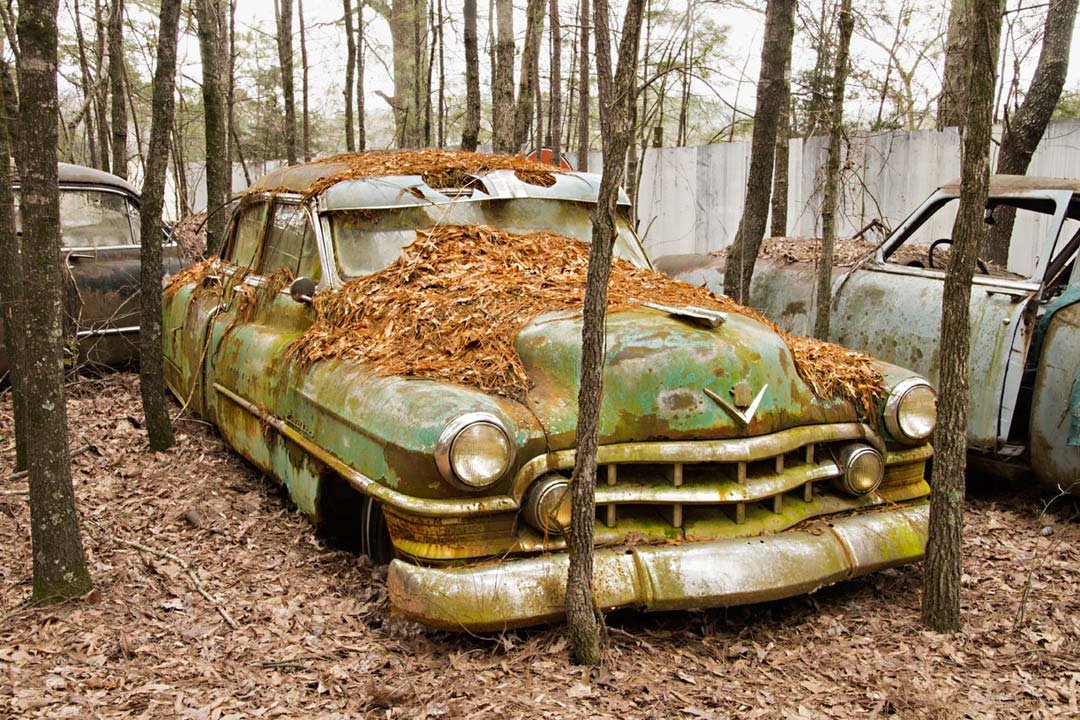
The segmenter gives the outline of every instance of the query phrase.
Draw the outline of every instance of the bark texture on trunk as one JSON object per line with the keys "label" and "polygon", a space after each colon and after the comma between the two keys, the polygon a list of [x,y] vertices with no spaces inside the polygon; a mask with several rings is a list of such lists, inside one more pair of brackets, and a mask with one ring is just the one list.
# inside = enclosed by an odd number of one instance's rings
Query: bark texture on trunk
{"label": "bark texture on trunk", "polygon": [[790,59],[785,72],[785,95],[781,108],[778,124],[774,162],[774,174],[771,206],[770,236],[783,237],[787,235],[787,209],[789,189],[789,166],[791,127],[791,70]]}
{"label": "bark texture on trunk", "polygon": [[590,0],[580,0],[579,32],[580,36],[578,62],[578,131],[577,165],[576,169],[582,172],[588,172],[589,167],[590,97],[590,66],[589,62],[590,24]]}
{"label": "bark texture on trunk", "polygon": [[561,81],[561,64],[562,42],[558,0],[550,0],[549,17],[551,44],[550,86],[549,95],[550,112],[549,129],[553,164],[559,167],[562,152],[561,143]]}
{"label": "bark texture on trunk", "polygon": [[9,270],[0,273],[0,304],[4,335],[4,350],[8,359],[8,375],[12,392],[15,424],[16,456],[15,471],[25,471],[30,434],[23,375],[21,370],[25,349],[25,326],[22,322],[23,306],[23,276],[19,237],[15,232],[11,163],[14,139],[9,130],[8,118],[17,118],[17,103],[9,85],[10,71],[0,48],[0,91],[2,99],[0,106],[0,266]]}
{"label": "bark texture on trunk", "polygon": [[140,330],[140,387],[150,449],[157,451],[173,446],[174,438],[166,401],[163,374],[162,335],[162,238],[161,219],[174,110],[174,96],[178,27],[181,0],[162,0],[159,26],[157,58],[152,87],[152,116],[146,174],[142,194],[141,230],[142,236],[140,290],[141,325]]}
{"label": "bark texture on trunk", "polygon": [[984,214],[989,185],[989,161],[996,62],[1001,23],[1001,0],[969,0],[963,19],[969,41],[966,52],[967,84],[963,94],[967,99],[961,167],[962,185],[960,204],[952,233],[953,248],[944,285],[941,330],[938,424],[934,438],[935,453],[931,482],[930,530],[923,576],[922,619],[929,628],[941,632],[953,632],[961,627],[960,600],[962,565],[962,527],[967,443],[966,432],[969,398],[968,364],[970,345],[969,302],[978,249],[985,233]]}
{"label": "bark texture on trunk", "polygon": [[477,0],[464,0],[464,38],[466,73],[466,109],[461,148],[467,151],[475,151],[478,147],[481,110],[477,18]]}
{"label": "bark texture on trunk", "polygon": [[92,587],[83,552],[71,479],[64,388],[62,300],[63,277],[60,247],[57,155],[59,110],[57,92],[57,0],[42,0],[21,5],[16,28],[21,54],[18,72],[22,152],[21,187],[24,323],[35,332],[25,334],[25,356],[21,368],[27,400],[27,415],[34,439],[27,456],[29,476],[34,600],[45,602],[83,595]]}
{"label": "bark texture on trunk", "polygon": [[127,178],[127,108],[126,104],[123,36],[123,0],[113,0],[109,18],[108,35],[109,74],[111,99],[111,118],[112,172],[122,178]]}
{"label": "bark texture on trunk", "polygon": [[293,5],[291,0],[275,0],[275,9],[277,13],[277,40],[281,78],[281,84],[284,100],[284,129],[287,161],[289,165],[297,165],[297,130],[294,87],[292,25]]}
{"label": "bark texture on trunk", "polygon": [[493,145],[495,152],[506,153],[514,153],[514,90],[513,85],[515,44],[513,22],[513,0],[495,0],[497,31],[495,74],[493,81],[493,106],[492,111]]}
{"label": "bark texture on trunk", "polygon": [[838,21],[838,36],[836,60],[832,85],[829,118],[829,141],[822,209],[822,227],[823,235],[816,282],[815,305],[815,337],[824,340],[828,339],[831,321],[831,288],[836,238],[836,227],[835,216],[838,203],[843,112],[851,37],[854,29],[854,17],[852,11],[852,0],[842,0]]}
{"label": "bark texture on trunk", "polygon": [[96,98],[94,107],[97,118],[98,140],[100,151],[101,169],[110,172],[110,133],[108,125],[109,111],[107,73],[105,60],[106,50],[108,21],[103,15],[103,5],[101,0],[95,0],[95,43],[94,47],[95,65],[95,88]]}
{"label": "bark texture on trunk", "polygon": [[743,214],[740,220],[734,241],[729,251],[725,272],[724,293],[741,302],[747,301],[755,262],[766,227],[769,208],[778,120],[785,94],[785,69],[790,61],[793,35],[795,0],[768,0],[752,137],[751,156]]}
{"label": "bark texture on trunk", "polygon": [[633,139],[633,87],[641,25],[643,0],[629,0],[623,22],[618,67],[612,81],[607,0],[595,0],[598,91],[604,152],[604,165],[597,203],[592,214],[592,233],[584,301],[576,457],[571,481],[572,515],[569,543],[569,565],[566,598],[568,627],[577,662],[587,665],[599,664],[601,657],[599,630],[601,617],[593,602],[592,585],[594,544],[596,459],[600,410],[603,393],[603,373],[606,344],[606,296],[614,245],[618,190],[623,176],[626,152]]}
{"label": "bark texture on trunk", "polygon": [[400,148],[418,148],[424,145],[425,133],[425,111],[427,106],[430,86],[429,80],[427,30],[428,14],[427,0],[392,0],[389,19],[393,48],[393,69],[395,94],[391,101],[394,113],[396,141]]}
{"label": "bark texture on trunk", "polygon": [[353,14],[351,0],[343,0],[344,21],[346,40],[346,60],[344,93],[345,111],[345,128],[346,150],[351,152],[356,150],[354,123],[353,99],[355,75],[356,49],[353,20]]}
{"label": "bark texture on trunk", "polygon": [[[996,172],[1002,174],[1026,175],[1033,154],[1042,138],[1058,102],[1067,77],[1072,36],[1076,17],[1078,0],[1051,0],[1047,14],[1041,51],[1033,79],[1021,105],[1011,117],[1006,116],[1004,133],[998,153]],[[1015,215],[1015,208],[1000,208],[995,214],[996,223],[990,228],[987,238],[985,258],[1007,267]]]}
{"label": "bark texture on trunk", "polygon": [[364,16],[365,0],[358,0],[357,7],[356,71],[355,76],[356,87],[355,98],[357,126],[356,141],[356,149],[363,152],[366,148],[365,93],[365,31]]}
{"label": "bark texture on trunk", "polygon": [[971,0],[951,0],[946,40],[944,67],[942,79],[942,91],[938,101],[937,126],[938,130],[948,127],[960,127],[963,123],[965,115],[965,96],[968,86],[968,80],[970,52],[967,46],[966,24],[964,19]]}
{"label": "bark texture on trunk", "polygon": [[534,78],[538,74],[537,67],[541,36],[543,27],[544,5],[543,0],[528,0],[525,39],[522,56],[516,109],[514,113],[513,152],[524,150],[528,143],[533,110],[534,94],[540,92]]}
{"label": "bark texture on trunk", "polygon": [[[203,99],[207,202],[208,218],[206,224],[207,254],[212,255],[220,249],[225,227],[225,213],[216,211],[228,201],[228,177],[231,169],[227,166],[226,137],[226,108],[223,82],[224,78],[221,48],[222,8],[219,0],[194,0],[202,68],[202,95]],[[153,128],[150,135],[153,143]],[[154,109],[158,107],[155,100]]]}
{"label": "bark texture on trunk", "polygon": [[311,155],[310,121],[309,102],[309,68],[306,38],[306,30],[304,18],[303,0],[297,0],[297,16],[299,27],[299,34],[301,54],[302,100],[302,135],[301,140],[302,154],[305,161],[310,161]]}

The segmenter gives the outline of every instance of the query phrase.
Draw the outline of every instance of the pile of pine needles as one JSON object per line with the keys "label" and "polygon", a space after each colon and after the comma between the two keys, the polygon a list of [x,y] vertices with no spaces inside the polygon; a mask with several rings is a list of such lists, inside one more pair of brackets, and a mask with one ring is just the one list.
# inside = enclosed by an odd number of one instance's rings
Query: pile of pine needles
{"label": "pile of pine needles", "polygon": [[[513,345],[517,334],[532,319],[545,312],[581,310],[590,248],[585,243],[547,232],[516,234],[484,226],[442,226],[429,230],[418,230],[416,241],[404,248],[401,257],[383,270],[347,283],[336,292],[315,295],[313,325],[291,345],[287,354],[306,364],[328,358],[351,358],[367,362],[380,374],[410,376],[468,385],[520,400],[528,393],[531,383]],[[746,316],[776,331],[788,344],[800,375],[818,397],[846,399],[872,418],[877,400],[884,394],[883,377],[868,356],[817,340],[788,336],[772,322],[732,300],[617,259],[613,263],[608,294],[609,312],[649,301],[670,305],[692,305]]]}

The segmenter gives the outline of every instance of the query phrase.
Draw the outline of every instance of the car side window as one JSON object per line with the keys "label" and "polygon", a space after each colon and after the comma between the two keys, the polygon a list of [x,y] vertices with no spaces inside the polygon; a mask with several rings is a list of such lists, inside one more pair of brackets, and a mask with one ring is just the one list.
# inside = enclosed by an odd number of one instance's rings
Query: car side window
{"label": "car side window", "polygon": [[278,272],[284,268],[291,270],[294,277],[307,277],[317,281],[321,275],[313,228],[304,207],[296,204],[275,203],[259,268],[259,274],[268,275]]}
{"label": "car side window", "polygon": [[233,238],[230,248],[228,260],[238,266],[249,268],[253,266],[259,245],[266,216],[267,206],[266,202],[258,202],[247,205],[239,210]]}

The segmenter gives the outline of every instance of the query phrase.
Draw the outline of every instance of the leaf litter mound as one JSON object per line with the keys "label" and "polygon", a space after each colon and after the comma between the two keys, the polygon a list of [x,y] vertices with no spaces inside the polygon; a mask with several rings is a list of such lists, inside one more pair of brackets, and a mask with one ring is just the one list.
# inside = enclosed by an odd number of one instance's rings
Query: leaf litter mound
{"label": "leaf litter mound", "polygon": [[[520,400],[529,392],[530,380],[513,346],[517,333],[539,314],[582,308],[590,247],[586,243],[547,232],[516,234],[486,226],[469,225],[417,230],[417,237],[394,263],[375,273],[351,281],[335,292],[318,294],[314,300],[314,323],[289,347],[289,355],[305,363],[331,358],[352,358],[368,362],[382,375],[403,375],[469,385]],[[873,418],[876,401],[884,394],[884,378],[868,356],[811,338],[789,336],[765,317],[727,298],[675,280],[617,258],[613,262],[608,292],[608,312],[627,308],[649,301],[673,306],[692,305],[748,317],[777,332],[790,348],[798,373],[818,397],[846,399]]]}
{"label": "leaf litter mound", "polygon": [[374,151],[341,154],[315,162],[335,171],[311,183],[305,192],[308,197],[316,195],[341,182],[366,178],[407,175],[420,175],[429,187],[437,189],[462,188],[474,183],[476,176],[499,170],[513,170],[520,181],[548,188],[555,184],[557,170],[551,166],[525,157],[449,150],[424,149],[412,151]]}

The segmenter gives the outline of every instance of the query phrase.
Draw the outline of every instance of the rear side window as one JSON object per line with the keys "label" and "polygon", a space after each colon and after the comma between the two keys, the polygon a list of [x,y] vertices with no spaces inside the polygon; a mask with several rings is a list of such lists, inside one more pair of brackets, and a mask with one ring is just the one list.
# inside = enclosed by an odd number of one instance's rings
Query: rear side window
{"label": "rear side window", "polygon": [[263,202],[248,204],[239,210],[233,240],[230,250],[229,259],[233,264],[251,269],[257,252],[267,211],[267,204]]}
{"label": "rear side window", "polygon": [[292,271],[294,277],[308,277],[317,281],[321,275],[315,243],[315,236],[305,208],[296,204],[275,203],[267,234],[264,251],[260,262],[259,275],[270,275],[286,268]]}

